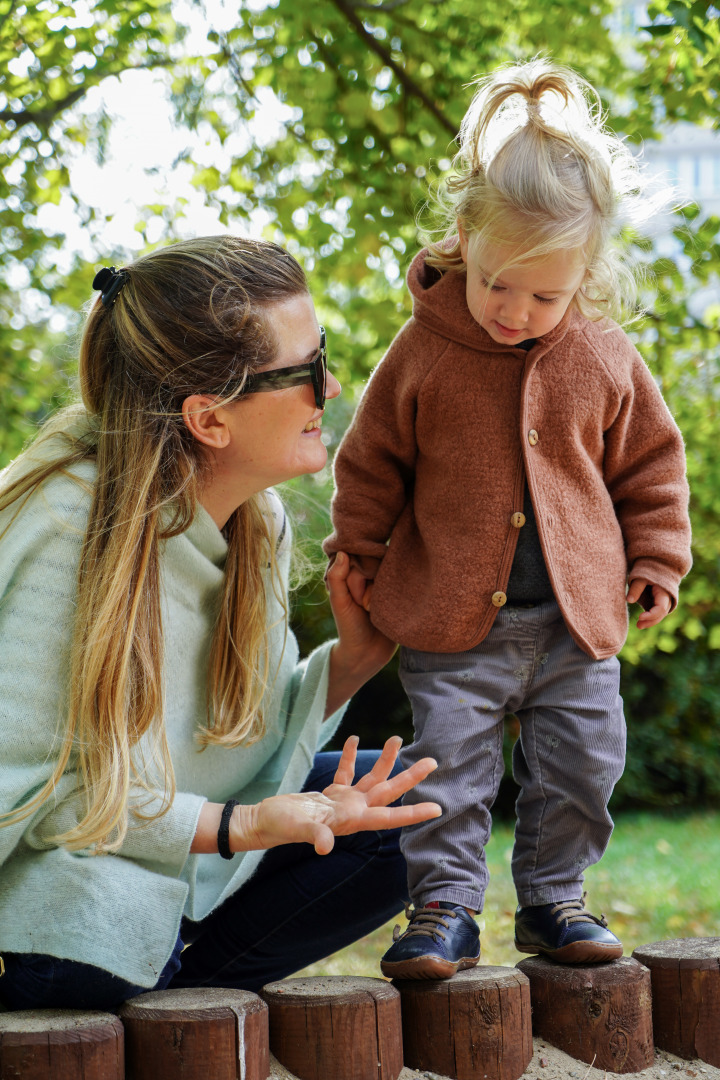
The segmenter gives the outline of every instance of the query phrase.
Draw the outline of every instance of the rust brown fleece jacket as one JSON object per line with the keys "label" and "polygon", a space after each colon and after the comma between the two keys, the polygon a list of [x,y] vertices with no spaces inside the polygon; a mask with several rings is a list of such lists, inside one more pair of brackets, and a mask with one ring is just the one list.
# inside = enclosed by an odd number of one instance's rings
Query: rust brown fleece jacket
{"label": "rust brown fleece jacket", "polygon": [[332,505],[334,532],[323,544],[328,555],[344,549],[361,566],[363,555],[382,559],[372,592],[371,617],[375,626],[403,645],[428,652],[467,651],[485,638],[503,601],[518,536],[517,513],[522,511],[525,475],[535,509],[542,548],[553,589],[567,627],[578,645],[594,659],[617,654],[624,642],[629,624],[625,594],[628,575],[666,588],[676,603],[679,582],[691,565],[688,496],[682,438],[644,361],[616,323],[591,323],[571,307],[557,327],[536,342],[530,351],[494,342],[470,314],[465,298],[465,276],[452,270],[442,276],[425,266],[423,251],[412,262],[407,281],[414,299],[414,311],[372,376],[335,460],[336,493]]}

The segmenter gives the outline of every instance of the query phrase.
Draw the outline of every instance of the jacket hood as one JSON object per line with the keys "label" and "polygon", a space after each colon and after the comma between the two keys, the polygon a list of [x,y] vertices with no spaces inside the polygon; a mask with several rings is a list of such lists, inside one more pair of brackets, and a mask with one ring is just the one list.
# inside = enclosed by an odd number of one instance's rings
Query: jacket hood
{"label": "jacket hood", "polygon": [[[407,278],[408,287],[413,298],[413,317],[419,324],[449,340],[479,351],[498,353],[514,353],[521,351],[518,346],[496,342],[480,325],[471,314],[466,301],[466,277],[464,273],[456,270],[441,271],[426,264],[427,249],[423,249],[412,261]],[[572,305],[557,326],[542,338],[543,347],[553,345],[562,340],[569,331],[585,321]]]}

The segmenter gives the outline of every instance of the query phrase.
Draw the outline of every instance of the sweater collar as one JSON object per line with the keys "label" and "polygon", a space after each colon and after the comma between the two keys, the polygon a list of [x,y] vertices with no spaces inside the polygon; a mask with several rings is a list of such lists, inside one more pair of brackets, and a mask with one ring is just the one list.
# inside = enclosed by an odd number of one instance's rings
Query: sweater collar
{"label": "sweater collar", "polygon": [[[473,317],[468,308],[466,298],[466,278],[464,273],[454,270],[442,272],[425,264],[427,250],[423,250],[413,260],[408,273],[408,286],[413,298],[413,313],[415,320],[428,329],[453,342],[487,353],[504,353],[512,355],[526,355],[526,351],[514,345],[495,342]],[[543,353],[563,339],[570,330],[575,328],[582,317],[572,305],[555,328],[537,340],[532,352],[539,346]]]}
{"label": "sweater collar", "polygon": [[224,568],[228,549],[228,545],[223,535],[210,515],[199,503],[190,526],[181,535],[188,541],[204,556],[220,569]]}

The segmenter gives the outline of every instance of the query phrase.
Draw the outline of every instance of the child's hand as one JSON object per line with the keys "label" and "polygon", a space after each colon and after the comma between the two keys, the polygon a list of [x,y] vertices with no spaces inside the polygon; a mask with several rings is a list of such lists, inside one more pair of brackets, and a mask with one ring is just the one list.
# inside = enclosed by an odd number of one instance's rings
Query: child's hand
{"label": "child's hand", "polygon": [[365,556],[354,558],[361,563],[361,568],[356,565],[351,566],[347,579],[347,587],[353,599],[357,605],[363,607],[365,611],[370,612],[370,602],[373,586],[374,577],[380,565],[381,560],[373,557]]}
{"label": "child's hand", "polygon": [[355,603],[369,611],[369,595],[366,599],[366,590],[372,590],[372,583],[369,584],[363,573],[358,569],[354,567],[350,569],[347,580],[347,587]]}
{"label": "child's hand", "polygon": [[636,578],[631,580],[626,597],[628,604],[640,602],[644,592],[648,590],[649,596],[646,601],[651,597],[652,606],[641,614],[637,621],[637,627],[644,629],[659,624],[669,612],[672,606],[672,598],[668,592],[660,586],[651,584],[646,579]]}

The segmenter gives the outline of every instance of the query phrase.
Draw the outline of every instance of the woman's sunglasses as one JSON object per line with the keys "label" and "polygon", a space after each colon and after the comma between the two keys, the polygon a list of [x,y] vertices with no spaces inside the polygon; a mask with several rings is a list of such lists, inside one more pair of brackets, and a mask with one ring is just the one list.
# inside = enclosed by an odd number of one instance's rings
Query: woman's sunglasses
{"label": "woman's sunglasses", "polygon": [[248,394],[273,391],[305,384],[312,383],[314,390],[316,407],[324,409],[327,380],[327,357],[325,328],[320,326],[320,345],[317,354],[309,363],[261,372],[249,376],[244,384],[242,394]]}

